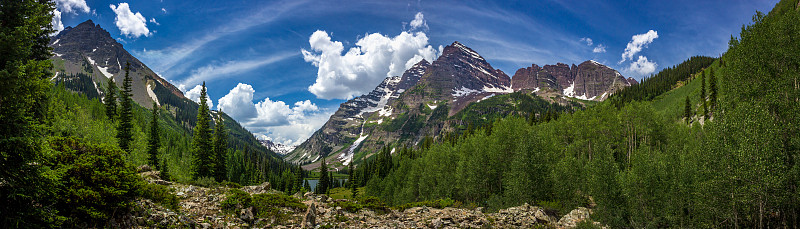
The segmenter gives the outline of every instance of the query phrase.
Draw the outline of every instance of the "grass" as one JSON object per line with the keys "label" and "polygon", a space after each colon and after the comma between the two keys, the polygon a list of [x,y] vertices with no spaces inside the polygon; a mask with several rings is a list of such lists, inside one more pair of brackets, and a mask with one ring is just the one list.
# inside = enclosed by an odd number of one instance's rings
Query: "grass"
{"label": "grass", "polygon": [[[352,199],[352,193],[349,188],[339,187],[330,190],[330,194],[329,197],[335,199]],[[363,193],[365,192],[365,187],[361,187],[357,189],[359,195],[355,198],[363,197]]]}
{"label": "grass", "polygon": [[[702,107],[700,101],[700,90],[701,86],[700,75],[700,71],[692,78],[682,86],[666,92],[658,96],[652,101],[652,105],[655,110],[662,115],[671,120],[680,120],[683,116],[685,100],[688,95],[693,105],[695,114],[702,113]],[[710,67],[714,67],[717,72],[719,72],[719,63],[717,59],[709,68],[704,69],[708,75]],[[707,82],[706,87],[707,91],[709,86]]]}

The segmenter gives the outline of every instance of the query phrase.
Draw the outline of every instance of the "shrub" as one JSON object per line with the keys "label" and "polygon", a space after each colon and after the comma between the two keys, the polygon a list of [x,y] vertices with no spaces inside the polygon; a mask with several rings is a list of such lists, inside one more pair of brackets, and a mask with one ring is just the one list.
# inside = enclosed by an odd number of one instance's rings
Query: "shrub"
{"label": "shrub", "polygon": [[396,208],[401,211],[409,208],[416,207],[426,206],[429,207],[441,209],[447,207],[456,207],[461,206],[461,203],[448,198],[444,198],[446,199],[427,200],[427,201],[408,203],[398,206]]}
{"label": "shrub", "polygon": [[179,208],[179,201],[178,197],[174,194],[172,189],[162,185],[152,184],[148,183],[144,183],[139,191],[141,197],[152,200],[154,202],[160,204],[165,207],[174,211],[177,211]]}
{"label": "shrub", "polygon": [[252,206],[252,197],[247,193],[238,189],[230,189],[226,199],[219,204],[223,212],[234,214],[238,213],[239,210],[245,208]]}
{"label": "shrub", "polygon": [[200,177],[195,180],[189,183],[196,186],[198,186],[210,188],[219,186],[219,182],[218,184],[213,177]]}
{"label": "shrub", "polygon": [[121,215],[130,209],[143,181],[135,172],[133,167],[125,163],[125,153],[121,150],[104,145],[98,145],[71,138],[63,138],[59,137],[50,140],[51,148],[56,151],[52,159],[45,163],[52,168],[55,173],[60,179],[56,190],[55,207],[60,214],[68,218],[64,226],[69,227],[99,227],[104,225],[113,214]]}
{"label": "shrub", "polygon": [[347,200],[343,200],[345,201],[340,201],[334,202],[331,206],[335,208],[336,207],[340,207],[344,210],[348,212],[355,213],[362,209],[364,207],[363,206],[353,201]]}
{"label": "shrub", "polygon": [[379,198],[372,196],[368,196],[361,198],[359,201],[361,205],[365,208],[375,211],[375,212],[380,214],[384,214],[389,212],[389,209],[386,204],[382,202]]}
{"label": "shrub", "polygon": [[289,215],[281,211],[284,208],[289,208],[296,211],[305,211],[307,207],[296,198],[283,194],[264,193],[262,194],[253,195],[252,198],[253,214],[260,218],[275,218],[279,221],[285,220]]}

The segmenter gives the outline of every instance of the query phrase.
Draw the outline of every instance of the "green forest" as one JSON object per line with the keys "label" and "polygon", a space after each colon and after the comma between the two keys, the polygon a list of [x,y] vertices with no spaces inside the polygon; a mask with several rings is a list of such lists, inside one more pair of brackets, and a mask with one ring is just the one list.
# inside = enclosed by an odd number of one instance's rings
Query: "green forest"
{"label": "green forest", "polygon": [[[451,132],[425,138],[417,147],[389,143],[380,151],[335,175],[322,160],[316,192],[322,195],[341,185],[372,205],[410,206],[416,203],[455,203],[466,208],[483,207],[490,211],[529,203],[562,215],[577,207],[594,208],[593,219],[615,228],[800,228],[800,22],[797,0],[783,0],[768,14],[757,12],[749,25],[744,25],[739,36],[730,38],[727,52],[718,57],[696,56],[666,69],[612,95],[608,100],[583,107],[574,102],[567,106],[552,104],[532,94],[516,93],[500,95],[471,105],[449,119],[462,121]],[[136,168],[145,164],[160,170],[164,180],[207,187],[254,185],[269,182],[272,188],[289,194],[309,191],[310,172],[286,162],[258,143],[254,136],[223,112],[209,110],[204,82],[199,105],[184,101],[170,101],[182,107],[144,107],[132,101],[128,73],[122,87],[108,82],[102,92],[94,91],[90,76],[78,73],[51,82],[52,66],[48,45],[54,4],[48,1],[4,1],[0,6],[0,86],[0,215],[0,228],[105,227],[110,217],[131,209],[136,198],[147,198],[166,206],[176,206],[176,197],[168,187],[147,183],[136,172]],[[348,176],[348,182],[342,185],[335,177]],[[170,93],[164,88],[156,87],[156,94]],[[442,117],[446,108],[430,111]],[[293,207],[303,205],[287,196]]]}
{"label": "green forest", "polygon": [[797,161],[800,157],[800,87],[798,83],[800,60],[800,15],[791,1],[783,1],[768,15],[759,12],[753,16],[753,23],[743,27],[739,38],[731,37],[728,50],[721,58],[693,57],[646,79],[640,84],[623,90],[604,102],[584,110],[563,113],[554,120],[535,122],[522,115],[510,115],[476,131],[461,131],[456,139],[441,137],[432,145],[413,150],[405,149],[393,156],[386,151],[355,170],[359,186],[365,186],[366,194],[376,196],[391,205],[443,199],[496,209],[528,203],[549,208],[562,214],[577,206],[594,207],[597,211],[594,217],[612,227],[745,228],[797,227],[800,222],[800,165]]}

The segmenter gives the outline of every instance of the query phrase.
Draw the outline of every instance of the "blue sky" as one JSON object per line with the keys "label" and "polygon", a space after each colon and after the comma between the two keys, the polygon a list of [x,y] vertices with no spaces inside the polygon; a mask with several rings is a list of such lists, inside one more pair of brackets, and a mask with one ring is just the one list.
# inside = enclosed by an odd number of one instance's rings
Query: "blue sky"
{"label": "blue sky", "polygon": [[689,1],[685,0],[655,1],[315,1],[300,0],[280,1],[188,1],[152,0],[130,1],[57,0],[62,26],[72,26],[89,19],[102,26],[129,51],[160,75],[186,91],[188,97],[196,98],[195,86],[205,80],[214,108],[230,114],[258,136],[289,144],[299,144],[324,123],[345,99],[371,91],[386,75],[393,75],[419,59],[434,59],[440,47],[457,40],[477,51],[495,67],[511,75],[519,68],[535,64],[580,63],[586,60],[596,60],[637,79],[678,63],[694,55],[718,56],[725,51],[731,35],[737,35],[743,24],[749,23],[756,10],[768,12],[778,0]]}

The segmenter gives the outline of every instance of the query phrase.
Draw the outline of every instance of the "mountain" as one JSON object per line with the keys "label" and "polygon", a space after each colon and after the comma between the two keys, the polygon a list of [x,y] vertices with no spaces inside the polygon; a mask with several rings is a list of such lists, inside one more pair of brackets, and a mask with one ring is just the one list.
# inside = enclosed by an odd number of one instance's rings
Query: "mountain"
{"label": "mountain", "polygon": [[602,101],[618,90],[638,83],[635,79],[623,77],[619,72],[595,61],[590,60],[582,63],[577,66],[573,65],[571,66],[561,63],[554,65],[546,65],[542,67],[534,64],[530,67],[524,68],[520,68],[514,75],[512,79],[512,86],[515,91],[528,90],[536,92],[551,90],[566,96],[586,100],[591,100]]}
{"label": "mountain", "polygon": [[[119,43],[111,37],[109,32],[95,24],[90,19],[73,27],[68,27],[55,36],[51,37],[49,46],[53,48],[54,55],[51,59],[54,65],[52,81],[57,84],[63,83],[67,89],[86,94],[88,98],[102,97],[105,93],[108,78],[112,78],[120,89],[124,78],[124,68],[126,63],[130,63],[130,75],[132,79],[132,88],[133,100],[142,107],[149,109],[154,101],[163,108],[169,111],[169,116],[190,134],[195,124],[199,105],[185,97],[179,89],[155,73],[148,67],[131,54]],[[212,118],[222,118],[229,134],[229,144],[230,148],[257,153],[271,157],[278,158],[273,152],[260,144],[254,136],[237,122],[223,112],[213,111]]]}
{"label": "mountain", "polygon": [[[305,168],[312,169],[319,165],[310,164],[325,156],[334,168],[362,160],[383,147],[392,147],[393,152],[398,147],[416,145],[426,137],[435,138],[443,134],[463,131],[471,124],[487,123],[492,120],[481,120],[475,116],[484,115],[490,110],[495,114],[514,114],[527,115],[533,111],[537,116],[547,111],[566,110],[584,106],[570,98],[602,100],[620,88],[629,86],[636,81],[626,79],[615,70],[593,61],[588,61],[572,67],[562,64],[541,67],[535,66],[518,70],[513,79],[499,69],[495,69],[477,52],[456,41],[444,48],[440,57],[431,62],[423,60],[411,67],[401,76],[388,77],[370,93],[352,99],[342,104],[326,123],[307,140],[283,158],[288,161],[300,164],[306,164]],[[491,103],[496,107],[470,106],[477,103]],[[491,98],[513,93],[518,95]],[[521,104],[532,106],[522,108]],[[532,92],[536,95],[525,95]]]}
{"label": "mountain", "polygon": [[279,155],[285,155],[292,151],[296,147],[292,146],[289,146],[278,143],[275,143],[269,140],[259,140],[260,144],[266,147],[274,152]]}

